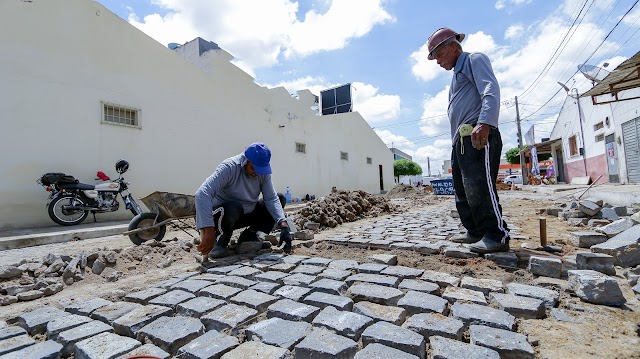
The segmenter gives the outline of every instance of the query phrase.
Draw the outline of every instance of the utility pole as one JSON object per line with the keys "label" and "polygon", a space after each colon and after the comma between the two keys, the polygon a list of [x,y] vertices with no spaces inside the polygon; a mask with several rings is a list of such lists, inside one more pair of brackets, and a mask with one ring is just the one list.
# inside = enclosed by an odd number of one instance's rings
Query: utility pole
{"label": "utility pole", "polygon": [[588,173],[586,159],[586,145],[584,137],[583,120],[582,112],[580,102],[580,97],[577,88],[574,88],[576,93],[576,100],[578,109],[578,113],[580,128],[582,144],[582,151],[581,155],[582,155],[585,173],[585,176],[589,176]]}
{"label": "utility pole", "polygon": [[523,150],[522,137],[521,127],[519,113],[518,101],[516,95],[515,99],[516,117],[517,128],[518,134],[518,141],[519,153],[521,169],[522,180],[524,185],[528,184],[528,179],[525,173],[525,169],[526,169]]}
{"label": "utility pole", "polygon": [[428,176],[431,177],[431,172],[430,163],[430,159],[428,156],[427,160],[428,162]]}

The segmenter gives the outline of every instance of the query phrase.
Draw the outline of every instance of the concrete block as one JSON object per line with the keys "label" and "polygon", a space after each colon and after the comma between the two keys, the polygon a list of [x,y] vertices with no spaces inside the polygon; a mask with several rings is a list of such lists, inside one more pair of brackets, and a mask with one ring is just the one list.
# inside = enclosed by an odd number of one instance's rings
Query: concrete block
{"label": "concrete block", "polygon": [[148,304],[148,301],[157,297],[167,292],[167,290],[162,288],[149,288],[149,289],[133,293],[127,294],[124,299],[125,301],[137,303],[145,305]]}
{"label": "concrete block", "polygon": [[295,346],[295,358],[298,359],[312,358],[317,359],[350,359],[354,357],[358,349],[358,344],[354,341],[350,339],[333,333],[325,329],[319,328],[311,331],[299,344]]}
{"label": "concrete block", "polygon": [[575,292],[577,296],[586,301],[591,303],[612,306],[620,306],[626,302],[618,283],[615,279],[602,273],[591,270],[576,270],[574,271],[569,271],[568,276],[569,288]]}
{"label": "concrete block", "polygon": [[425,293],[413,291],[408,291],[397,303],[398,307],[405,308],[407,315],[411,315],[424,312],[432,312],[442,314],[446,314],[448,301],[438,296]]}
{"label": "concrete block", "polygon": [[270,305],[267,309],[267,317],[271,319],[275,317],[290,321],[298,321],[309,322],[320,312],[320,308],[313,306],[297,302],[290,299],[282,299]]}
{"label": "concrete block", "polygon": [[145,343],[150,342],[162,349],[171,354],[175,354],[178,349],[204,333],[205,329],[201,321],[196,318],[178,316],[176,317],[161,317],[143,327],[138,331],[137,336],[138,340]]}
{"label": "concrete block", "polygon": [[386,322],[381,321],[372,325],[365,329],[361,336],[363,345],[366,346],[375,343],[391,347],[417,356],[422,359],[425,359],[425,340],[423,336],[408,329],[397,326]]}
{"label": "concrete block", "polygon": [[464,322],[466,326],[473,325],[484,325],[500,329],[511,330],[515,330],[515,317],[505,311],[492,308],[485,306],[475,304],[459,303],[455,303],[451,308],[451,316]]}
{"label": "concrete block", "polygon": [[492,292],[499,293],[504,293],[504,287],[502,282],[498,280],[488,279],[484,279],[469,277],[463,277],[460,284],[460,287],[477,291],[482,292],[485,296]]}
{"label": "concrete block", "polygon": [[456,340],[446,338],[439,336],[430,337],[431,355],[433,359],[500,359],[500,354],[494,350],[476,345],[469,344]]}
{"label": "concrete block", "polygon": [[481,292],[469,289],[457,287],[447,287],[442,294],[442,298],[448,300],[451,304],[455,303],[459,301],[468,302],[474,303],[482,305],[487,305],[486,299],[483,293]]}
{"label": "concrete block", "polygon": [[383,358],[406,359],[418,359],[418,356],[413,355],[390,347],[380,344],[374,343],[367,346],[362,350],[355,355],[354,359],[378,359]]}
{"label": "concrete block", "polygon": [[1,355],[16,351],[36,344],[36,341],[27,335],[20,335],[12,337],[0,340],[0,355]]}
{"label": "concrete block", "polygon": [[323,292],[331,294],[342,295],[346,292],[347,286],[346,282],[334,280],[326,278],[322,278],[310,284],[309,287],[314,290]]}
{"label": "concrete block", "polygon": [[345,280],[348,285],[351,285],[357,282],[369,283],[378,285],[392,287],[396,287],[400,281],[400,279],[396,277],[376,274],[363,273],[359,273],[354,275],[350,276]]}
{"label": "concrete block", "polygon": [[582,231],[578,232],[569,232],[571,243],[575,246],[582,248],[590,248],[591,246],[605,242],[609,239],[607,236],[601,233],[593,231]]}
{"label": "concrete block", "polygon": [[219,358],[226,353],[240,345],[238,339],[234,336],[226,335],[215,330],[211,330],[178,349],[178,353],[177,357],[188,359],[215,358]]}
{"label": "concrete block", "polygon": [[114,330],[111,326],[100,321],[95,320],[63,332],[59,333],[56,341],[63,345],[62,355],[68,355],[72,354],[76,343],[83,340],[105,332],[111,332]]}
{"label": "concrete block", "polygon": [[142,307],[142,305],[137,303],[127,302],[114,302],[114,303],[101,307],[92,312],[90,316],[92,319],[99,320],[107,324],[111,325],[115,320],[129,312],[135,309]]}
{"label": "concrete block", "polygon": [[172,290],[155,298],[150,300],[149,304],[155,305],[159,305],[168,307],[175,311],[177,307],[177,305],[188,300],[195,298],[195,295],[192,293],[180,290]]}
{"label": "concrete block", "polygon": [[367,301],[384,305],[395,305],[404,293],[398,289],[386,286],[364,283],[359,283],[351,286],[348,291],[347,295],[352,298],[356,302],[363,301]]}
{"label": "concrete block", "polygon": [[254,309],[234,304],[228,304],[217,309],[201,317],[202,323],[206,326],[207,330],[215,330],[220,331],[227,330],[231,330],[232,335],[236,335],[241,328],[237,327],[242,323],[248,324],[247,323],[255,319],[259,312]]}
{"label": "concrete block", "polygon": [[44,306],[18,316],[17,321],[18,325],[26,330],[30,335],[34,335],[44,333],[49,322],[58,318],[69,315],[70,314],[56,308],[48,306]]}
{"label": "concrete block", "polygon": [[92,319],[88,317],[74,314],[69,314],[71,315],[62,316],[48,322],[46,326],[46,331],[48,339],[56,339],[58,334],[62,332],[92,321]]}
{"label": "concrete block", "polygon": [[200,318],[201,316],[226,304],[223,300],[206,297],[197,297],[190,300],[181,303],[177,305],[176,311],[178,315],[196,318]]}
{"label": "concrete block", "polygon": [[438,284],[442,288],[450,286],[456,287],[460,282],[460,278],[451,275],[446,273],[438,272],[429,270],[425,270],[424,274],[422,275],[421,279],[426,281],[431,282]]}
{"label": "concrete block", "polygon": [[397,325],[401,325],[405,321],[406,315],[406,309],[393,306],[386,306],[366,301],[362,301],[355,304],[354,303],[353,312],[359,314],[372,318],[375,321],[385,321]]}
{"label": "concrete block", "polygon": [[128,359],[132,357],[144,355],[151,356],[155,358],[164,359],[169,359],[170,354],[152,344],[145,344],[131,351],[126,353],[122,356],[116,359]]}
{"label": "concrete block", "polygon": [[614,258],[610,255],[599,253],[577,253],[576,261],[577,267],[576,269],[583,270],[593,270],[609,275],[615,275],[616,273],[614,266]]}
{"label": "concrete block", "polygon": [[531,319],[542,319],[546,317],[545,305],[543,301],[538,299],[507,294],[495,293],[491,293],[489,296],[490,301],[496,308],[507,312],[518,318]]}
{"label": "concrete block", "polygon": [[213,298],[218,299],[227,300],[243,290],[242,289],[233,287],[227,285],[221,284],[215,284],[202,289],[198,292],[198,296],[204,296]]}
{"label": "concrete block", "polygon": [[41,342],[25,347],[22,349],[5,354],[2,358],[5,359],[57,359],[60,357],[60,352],[62,349],[62,345],[52,340],[46,340],[48,341]]}
{"label": "concrete block", "polygon": [[636,225],[605,242],[591,247],[591,251],[597,253],[602,253],[614,256],[615,264],[624,267],[634,267],[640,264],[640,225]]}
{"label": "concrete block", "polygon": [[464,323],[461,320],[444,316],[436,313],[421,313],[410,316],[405,322],[402,327],[413,331],[423,336],[428,343],[431,337],[438,336],[462,341],[465,327]]}
{"label": "concrete block", "polygon": [[439,291],[440,287],[435,283],[418,280],[412,279],[404,279],[398,286],[399,289],[408,291],[409,290],[433,294],[435,294]]}
{"label": "concrete block", "polygon": [[382,275],[394,276],[403,279],[420,277],[423,274],[424,270],[402,266],[394,265],[396,266],[389,266],[380,272],[381,276]]}
{"label": "concrete block", "polygon": [[335,295],[319,292],[313,292],[302,301],[306,304],[322,308],[329,306],[331,306],[341,310],[351,310],[353,307],[353,300],[349,298],[337,295]]}
{"label": "concrete block", "polygon": [[537,256],[530,256],[528,269],[532,274],[549,277],[556,278],[560,278],[562,274],[562,260],[558,258],[553,257]]}
{"label": "concrete block", "polygon": [[508,359],[535,359],[535,351],[528,342],[526,337],[521,334],[505,330],[478,325],[472,325],[470,328],[470,343],[476,345],[489,348],[498,352],[501,358]]}
{"label": "concrete block", "polygon": [[397,264],[397,257],[396,255],[388,254],[376,254],[366,257],[370,260],[374,263],[382,264],[386,265],[390,265],[392,266]]}
{"label": "concrete block", "polygon": [[117,334],[134,338],[140,329],[160,317],[170,315],[172,314],[172,310],[167,307],[155,305],[147,305],[134,310],[117,319],[113,323],[114,332]]}
{"label": "concrete block", "polygon": [[142,345],[140,342],[131,338],[105,332],[80,341],[75,346],[74,355],[74,359],[114,359]]}
{"label": "concrete block", "polygon": [[323,327],[333,331],[340,335],[350,338],[354,340],[358,340],[361,334],[369,324],[373,323],[373,319],[366,316],[351,312],[338,310],[333,307],[326,307],[316,316],[312,323],[316,327]]}

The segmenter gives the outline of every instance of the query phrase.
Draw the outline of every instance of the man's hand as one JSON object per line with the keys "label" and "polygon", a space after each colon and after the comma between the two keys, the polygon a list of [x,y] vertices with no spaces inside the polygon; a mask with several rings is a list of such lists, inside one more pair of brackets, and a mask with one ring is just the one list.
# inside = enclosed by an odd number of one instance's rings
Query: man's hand
{"label": "man's hand", "polygon": [[288,254],[291,253],[292,249],[292,240],[289,227],[288,226],[285,220],[280,225],[281,229],[280,230],[280,239],[278,245],[279,246],[285,245],[282,248],[284,252]]}
{"label": "man's hand", "polygon": [[475,149],[479,150],[483,149],[486,144],[488,143],[488,139],[491,126],[483,123],[478,123],[474,128],[471,134],[472,145]]}
{"label": "man's hand", "polygon": [[216,243],[217,231],[215,227],[205,227],[200,230],[201,240],[197,247],[198,251],[204,256],[208,255],[208,254],[212,249]]}

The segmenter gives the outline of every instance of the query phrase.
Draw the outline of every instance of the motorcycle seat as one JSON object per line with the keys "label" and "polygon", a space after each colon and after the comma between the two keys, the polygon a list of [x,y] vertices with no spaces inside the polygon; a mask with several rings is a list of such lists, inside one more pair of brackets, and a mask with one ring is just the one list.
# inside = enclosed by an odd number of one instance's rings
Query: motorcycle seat
{"label": "motorcycle seat", "polygon": [[67,190],[75,189],[82,190],[94,190],[96,186],[80,183],[77,183],[73,184],[66,184],[58,185],[59,188]]}

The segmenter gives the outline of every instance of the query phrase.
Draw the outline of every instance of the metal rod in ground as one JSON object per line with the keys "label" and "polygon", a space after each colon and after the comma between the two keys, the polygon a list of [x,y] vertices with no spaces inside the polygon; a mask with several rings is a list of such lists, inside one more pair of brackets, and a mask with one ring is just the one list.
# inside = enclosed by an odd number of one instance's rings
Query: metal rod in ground
{"label": "metal rod in ground", "polygon": [[542,217],[539,218],[540,234],[540,245],[544,247],[545,246],[547,245],[547,235],[546,218]]}

